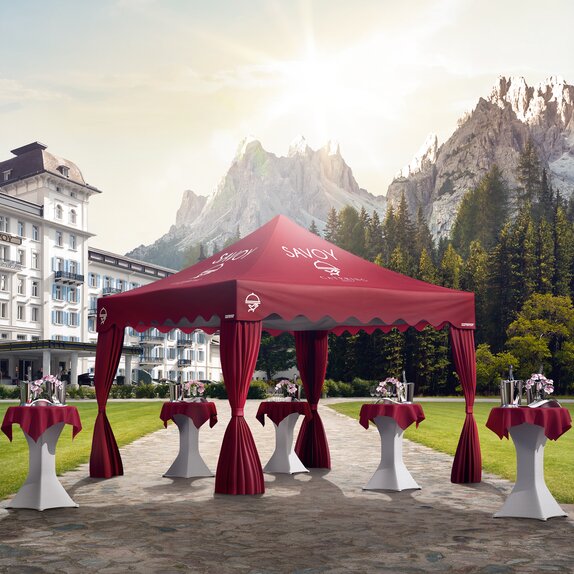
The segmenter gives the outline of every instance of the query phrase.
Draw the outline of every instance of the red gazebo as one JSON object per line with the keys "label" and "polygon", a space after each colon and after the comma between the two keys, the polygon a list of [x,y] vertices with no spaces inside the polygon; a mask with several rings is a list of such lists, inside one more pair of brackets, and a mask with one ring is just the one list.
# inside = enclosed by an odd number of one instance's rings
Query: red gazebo
{"label": "red gazebo", "polygon": [[98,299],[98,339],[95,372],[95,385],[99,410],[95,424],[90,465],[90,476],[109,478],[123,473],[122,461],[106,412],[107,397],[118,366],[126,326],[141,332],[152,327],[164,332],[174,329],[190,332],[198,328],[209,332],[220,331],[222,370],[231,408],[232,418],[225,432],[216,473],[215,492],[231,494],[257,494],[265,492],[262,468],[252,435],[243,415],[243,409],[258,354],[262,330],[294,332],[298,367],[313,415],[302,426],[295,449],[306,466],[330,468],[329,450],[322,422],[317,410],[326,369],[328,332],[334,333],[415,328],[419,330],[429,325],[439,329],[448,324],[455,366],[463,387],[466,403],[466,415],[450,478],[455,483],[479,482],[481,478],[481,456],[477,429],[473,414],[476,380],[474,337],[475,321],[474,294],[450,289],[413,279],[368,262],[330,243],[280,215],[221,252],[173,275],[137,289]]}

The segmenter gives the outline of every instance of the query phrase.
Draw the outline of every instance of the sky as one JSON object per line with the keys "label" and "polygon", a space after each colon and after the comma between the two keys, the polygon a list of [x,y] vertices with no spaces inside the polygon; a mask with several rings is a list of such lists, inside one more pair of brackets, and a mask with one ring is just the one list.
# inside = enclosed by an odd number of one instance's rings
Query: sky
{"label": "sky", "polygon": [[314,150],[335,139],[360,186],[377,195],[384,194],[396,173],[409,162],[430,133],[436,133],[441,144],[455,131],[457,120],[490,93],[499,76],[522,76],[532,86],[555,74],[574,85],[574,2],[567,0],[361,0],[31,0],[0,0],[0,161],[11,158],[10,150],[37,140],[47,145],[50,152],[77,163],[87,182],[103,192],[90,200],[89,230],[97,235],[89,241],[92,246],[123,254],[142,243],[149,245],[172,227],[184,190],[190,189],[201,196],[213,193],[228,169],[243,138],[253,135],[269,153],[286,156],[291,142],[302,134]]}

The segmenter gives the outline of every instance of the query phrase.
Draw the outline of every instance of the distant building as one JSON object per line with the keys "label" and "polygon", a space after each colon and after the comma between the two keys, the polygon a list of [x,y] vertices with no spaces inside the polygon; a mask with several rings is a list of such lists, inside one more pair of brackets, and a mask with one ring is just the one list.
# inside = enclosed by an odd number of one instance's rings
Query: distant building
{"label": "distant building", "polygon": [[[0,380],[5,383],[46,374],[65,375],[74,383],[80,373],[93,371],[97,338],[95,327],[95,309],[97,297],[135,288],[172,274],[172,270],[89,247],[88,212],[90,196],[102,192],[85,182],[79,169],[74,163],[47,152],[45,145],[35,142],[11,151],[14,157],[0,163]],[[146,378],[180,380],[201,379],[220,380],[219,338],[198,331],[188,336],[177,331],[164,335],[152,330],[139,334],[128,328],[118,374],[138,381]]]}

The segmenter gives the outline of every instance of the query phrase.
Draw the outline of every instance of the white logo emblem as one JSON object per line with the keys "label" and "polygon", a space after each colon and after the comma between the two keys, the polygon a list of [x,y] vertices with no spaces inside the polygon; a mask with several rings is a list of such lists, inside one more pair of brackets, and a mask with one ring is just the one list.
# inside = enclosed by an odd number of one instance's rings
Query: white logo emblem
{"label": "white logo emblem", "polygon": [[104,324],[107,318],[107,311],[103,306],[99,312],[100,324]]}
{"label": "white logo emblem", "polygon": [[223,263],[216,265],[213,267],[205,270],[192,278],[194,279],[198,279],[204,276],[208,275],[217,271],[223,267]]}
{"label": "white logo emblem", "polygon": [[260,298],[254,293],[251,293],[246,297],[245,302],[248,306],[248,312],[255,312],[256,309],[260,306],[261,302]]}
{"label": "white logo emblem", "polygon": [[331,264],[324,261],[318,260],[314,262],[314,266],[319,270],[327,273],[331,276],[339,276],[340,272],[340,269],[336,267]]}

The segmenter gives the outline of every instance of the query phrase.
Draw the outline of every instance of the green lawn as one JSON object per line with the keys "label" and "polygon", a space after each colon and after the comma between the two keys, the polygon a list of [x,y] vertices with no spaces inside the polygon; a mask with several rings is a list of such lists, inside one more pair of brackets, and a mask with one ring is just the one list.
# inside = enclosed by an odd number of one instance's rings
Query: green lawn
{"label": "green lawn", "polygon": [[[140,437],[164,427],[159,417],[162,402],[143,402],[112,402],[107,405],[107,413],[119,446],[126,445]],[[56,456],[56,470],[58,475],[89,461],[94,423],[97,413],[97,403],[69,402],[78,408],[82,424],[82,430],[72,442],[72,426],[65,425],[57,445]],[[5,434],[0,432],[0,499],[17,492],[27,476],[28,470],[28,445],[19,425],[13,425],[13,440],[11,444]],[[3,402],[0,406],[0,422],[6,411],[10,404]]]}
{"label": "green lawn", "polygon": [[[404,437],[439,451],[454,455],[464,420],[464,403],[421,402],[426,417],[417,430],[414,424],[405,431]],[[548,440],[544,451],[545,471],[545,478],[547,486],[558,501],[564,503],[574,503],[574,430],[570,430],[555,441]],[[485,426],[490,410],[496,405],[492,403],[476,403],[473,408],[478,427],[482,454],[483,470],[514,481],[516,477],[516,454],[512,440],[501,439]],[[337,411],[348,416],[358,419],[361,405],[367,401],[338,403],[330,406]],[[574,419],[574,405],[566,405]]]}

